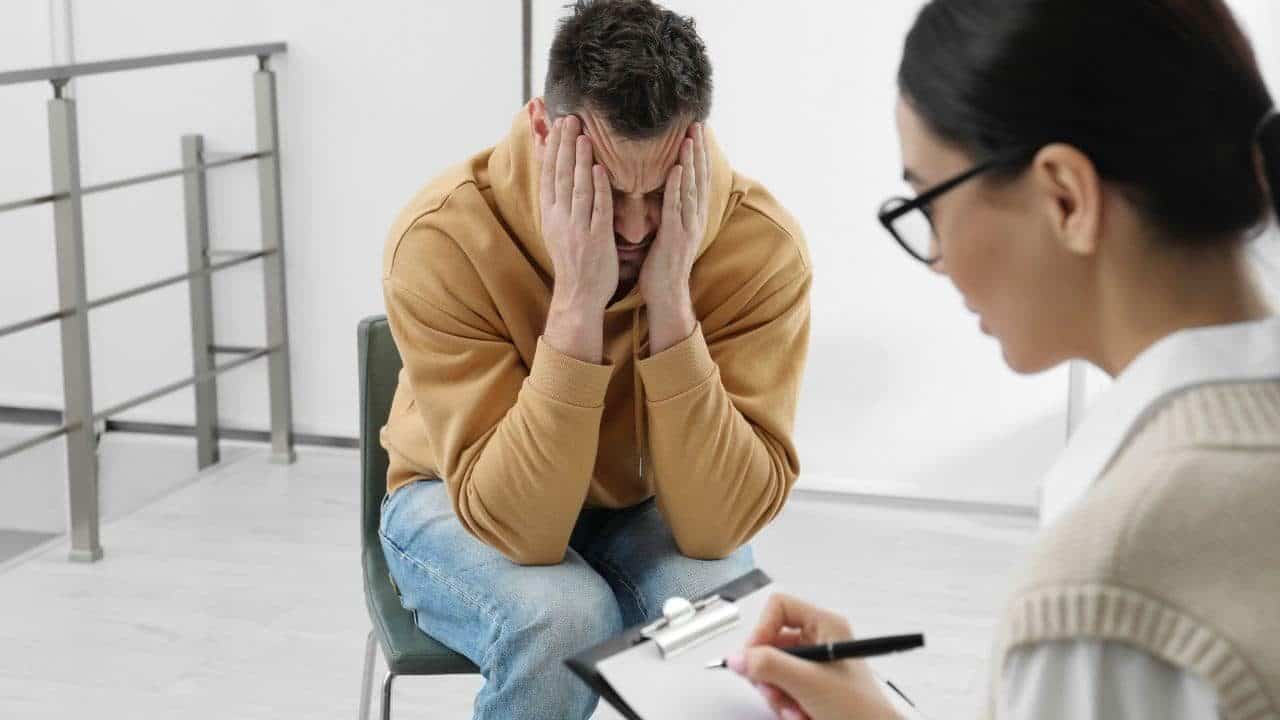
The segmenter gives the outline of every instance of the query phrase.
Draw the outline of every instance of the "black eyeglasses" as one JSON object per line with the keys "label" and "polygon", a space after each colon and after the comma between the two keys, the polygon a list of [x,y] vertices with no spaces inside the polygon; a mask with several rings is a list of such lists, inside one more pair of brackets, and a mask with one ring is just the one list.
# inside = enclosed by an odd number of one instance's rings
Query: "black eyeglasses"
{"label": "black eyeglasses", "polygon": [[879,221],[903,249],[916,259],[928,265],[933,265],[941,259],[941,249],[937,239],[930,213],[929,204],[948,191],[981,174],[997,168],[1020,164],[1034,156],[1035,151],[1023,149],[1000,154],[956,176],[937,185],[914,198],[894,197],[884,202],[878,214]]}

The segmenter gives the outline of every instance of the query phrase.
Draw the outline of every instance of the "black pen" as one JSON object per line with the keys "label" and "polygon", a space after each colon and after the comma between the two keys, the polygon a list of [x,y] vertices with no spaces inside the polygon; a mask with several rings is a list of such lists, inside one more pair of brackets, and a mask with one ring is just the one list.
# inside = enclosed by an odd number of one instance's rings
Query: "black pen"
{"label": "black pen", "polygon": [[[801,646],[781,649],[786,653],[799,658],[816,662],[828,662],[848,659],[869,657],[905,651],[925,646],[924,636],[920,634],[909,634],[830,643],[807,646]],[[706,669],[721,669],[727,667],[727,659],[707,664]]]}

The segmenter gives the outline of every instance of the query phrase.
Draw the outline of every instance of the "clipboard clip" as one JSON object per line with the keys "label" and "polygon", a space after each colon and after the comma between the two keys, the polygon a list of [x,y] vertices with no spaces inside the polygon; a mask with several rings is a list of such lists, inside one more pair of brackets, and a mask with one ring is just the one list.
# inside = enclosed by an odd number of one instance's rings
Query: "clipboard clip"
{"label": "clipboard clip", "polygon": [[654,642],[658,647],[664,659],[672,658],[693,647],[732,629],[740,622],[739,608],[732,602],[725,600],[717,594],[695,602],[679,597],[670,598],[663,604],[663,617],[641,629],[641,636]]}

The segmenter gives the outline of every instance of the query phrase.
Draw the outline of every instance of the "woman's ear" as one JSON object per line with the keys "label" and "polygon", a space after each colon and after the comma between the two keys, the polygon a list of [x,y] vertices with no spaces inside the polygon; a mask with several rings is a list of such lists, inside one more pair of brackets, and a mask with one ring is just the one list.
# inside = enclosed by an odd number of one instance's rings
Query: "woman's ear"
{"label": "woman's ear", "polygon": [[1097,250],[1103,218],[1103,190],[1101,180],[1092,161],[1075,147],[1060,143],[1046,145],[1038,152],[1031,165],[1033,185],[1043,198],[1050,226],[1065,249],[1078,255],[1093,255]]}
{"label": "woman's ear", "polygon": [[532,138],[536,147],[544,144],[549,133],[551,124],[546,111],[546,107],[541,97],[534,97],[528,102],[526,109],[529,115]]}

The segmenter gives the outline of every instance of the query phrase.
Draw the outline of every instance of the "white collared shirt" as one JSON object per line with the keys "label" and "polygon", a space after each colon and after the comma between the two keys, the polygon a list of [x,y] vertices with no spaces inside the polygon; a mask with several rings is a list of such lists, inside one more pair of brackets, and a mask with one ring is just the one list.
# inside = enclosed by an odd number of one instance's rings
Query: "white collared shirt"
{"label": "white collared shirt", "polygon": [[1000,700],[998,718],[1016,720],[1205,720],[1219,718],[1216,693],[1202,678],[1168,664],[1143,651],[1120,643],[1090,640],[1076,640],[1035,644],[1014,649],[1006,662],[1003,679],[1005,692]]}
{"label": "white collared shirt", "polygon": [[1203,385],[1280,379],[1280,317],[1271,317],[1261,321],[1188,329],[1174,333],[1157,342],[1138,356],[1095,401],[1058,460],[1042,481],[1040,513],[1042,525],[1047,526],[1067,512],[1105,471],[1142,421],[1175,394]]}
{"label": "white collared shirt", "polygon": [[[1141,422],[1173,395],[1203,385],[1280,379],[1280,318],[1274,317],[1262,321],[1185,330],[1168,336],[1142,353],[1098,399],[1043,483],[1041,521],[1045,526],[1064,516],[1107,469]],[[1019,648],[1011,653],[1002,671],[1005,691],[997,706],[1001,720],[1101,720],[1120,717],[1129,720],[1205,720],[1219,717],[1215,691],[1200,678],[1125,644],[1095,640],[1045,642]]]}

